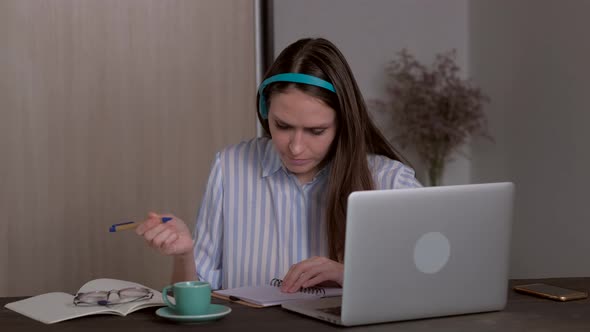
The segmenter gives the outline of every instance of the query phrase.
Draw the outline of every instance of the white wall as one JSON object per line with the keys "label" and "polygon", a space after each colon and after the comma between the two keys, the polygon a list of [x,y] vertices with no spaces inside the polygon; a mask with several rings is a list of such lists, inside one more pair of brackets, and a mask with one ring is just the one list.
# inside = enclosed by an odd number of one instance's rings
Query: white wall
{"label": "white wall", "polygon": [[275,53],[299,37],[309,36],[324,36],[339,46],[348,60],[366,99],[384,97],[384,67],[403,46],[409,48],[422,61],[431,61],[435,53],[454,48],[458,49],[458,63],[467,75],[491,97],[492,102],[486,108],[495,144],[476,139],[471,146],[471,162],[463,159],[449,166],[442,184],[514,181],[517,188],[511,269],[511,276],[515,278],[590,276],[590,240],[590,211],[586,205],[590,183],[590,154],[585,145],[590,139],[590,131],[586,128],[590,122],[590,44],[588,40],[590,1],[508,0],[408,0],[376,1],[334,0],[296,1],[274,0]]}
{"label": "white wall", "polygon": [[[434,53],[445,52],[452,49],[457,49],[457,62],[467,75],[468,63],[467,0],[373,0],[369,1],[347,0],[274,0],[274,39],[275,55],[291,43],[302,37],[324,37],[335,43],[346,57],[354,73],[365,99],[386,98],[384,69],[389,61],[393,60],[401,49],[406,48],[420,60],[430,64],[434,58]],[[468,183],[470,169],[468,160],[460,156],[456,156],[456,161],[449,164],[443,179],[444,184]],[[408,156],[423,180],[423,168],[414,155],[410,151]],[[381,119],[378,114],[374,114],[377,119]]]}
{"label": "white wall", "polygon": [[470,15],[471,74],[491,96],[493,102],[488,109],[492,130],[497,140],[495,146],[474,144],[472,178],[476,182],[510,179],[516,183],[517,189],[511,272],[513,277],[590,276],[590,242],[587,237],[590,232],[590,215],[587,200],[590,183],[590,154],[586,146],[590,138],[590,44],[588,34],[590,30],[590,2],[572,0],[552,1],[523,0],[519,1],[471,1]]}

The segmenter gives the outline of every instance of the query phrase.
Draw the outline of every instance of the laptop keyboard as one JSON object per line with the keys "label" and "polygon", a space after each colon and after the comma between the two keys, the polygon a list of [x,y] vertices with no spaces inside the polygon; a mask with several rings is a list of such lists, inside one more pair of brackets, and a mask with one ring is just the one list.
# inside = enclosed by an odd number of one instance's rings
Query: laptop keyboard
{"label": "laptop keyboard", "polygon": [[336,306],[338,307],[333,307],[318,309],[320,311],[325,313],[332,314],[337,316],[341,316],[341,306]]}

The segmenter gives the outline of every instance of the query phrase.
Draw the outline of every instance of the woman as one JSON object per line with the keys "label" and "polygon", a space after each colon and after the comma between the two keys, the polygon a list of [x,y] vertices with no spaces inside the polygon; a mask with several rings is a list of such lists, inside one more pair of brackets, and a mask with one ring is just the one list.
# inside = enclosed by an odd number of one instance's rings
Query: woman
{"label": "woman", "polygon": [[147,219],[136,231],[162,253],[174,256],[173,281],[200,279],[210,282],[213,289],[267,284],[275,277],[283,277],[282,291],[294,292],[303,287],[329,283],[342,285],[347,198],[352,191],[420,187],[413,170],[403,165],[401,155],[392,148],[370,119],[364,101],[348,64],[336,46],[324,39],[301,39],[287,47],[268,70],[258,92],[258,118],[267,135],[225,149],[216,155],[197,220],[194,238],[185,223],[177,218],[163,225],[159,219],[165,215],[150,213]]}

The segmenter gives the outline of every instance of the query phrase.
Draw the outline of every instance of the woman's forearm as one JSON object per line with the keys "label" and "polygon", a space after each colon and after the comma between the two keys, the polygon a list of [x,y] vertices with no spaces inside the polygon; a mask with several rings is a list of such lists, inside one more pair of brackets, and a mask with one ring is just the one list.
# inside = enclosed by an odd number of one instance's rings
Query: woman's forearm
{"label": "woman's forearm", "polygon": [[192,251],[186,254],[174,256],[173,267],[172,279],[172,283],[187,281],[198,280],[196,273],[196,268],[194,254]]}

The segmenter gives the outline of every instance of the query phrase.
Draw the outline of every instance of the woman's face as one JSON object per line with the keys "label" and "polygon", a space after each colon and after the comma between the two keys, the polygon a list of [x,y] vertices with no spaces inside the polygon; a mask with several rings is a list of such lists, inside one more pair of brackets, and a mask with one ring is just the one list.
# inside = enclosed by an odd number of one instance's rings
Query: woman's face
{"label": "woman's face", "polygon": [[273,143],[278,152],[285,167],[291,172],[295,174],[301,184],[309,183],[319,170],[319,166],[326,156],[335,137],[337,128],[335,111],[319,99],[306,94],[298,89],[292,88],[282,93],[271,96],[271,100],[268,119],[270,132]]}

